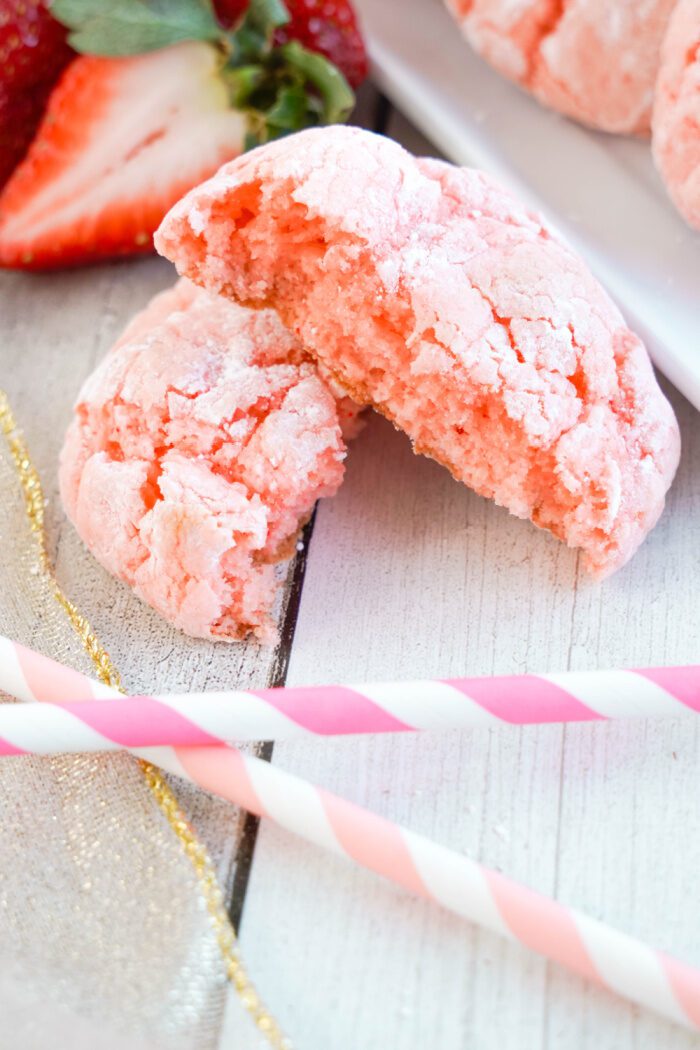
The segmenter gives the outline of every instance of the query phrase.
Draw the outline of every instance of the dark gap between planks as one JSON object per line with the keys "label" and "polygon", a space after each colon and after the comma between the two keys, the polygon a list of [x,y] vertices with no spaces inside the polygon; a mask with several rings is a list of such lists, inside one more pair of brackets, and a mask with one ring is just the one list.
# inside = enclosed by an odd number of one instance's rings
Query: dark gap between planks
{"label": "dark gap between planks", "polygon": [[[302,533],[303,549],[295,556],[291,582],[280,633],[280,641],[267,686],[274,687],[284,685],[286,680],[301,599],[309,549],[316,513],[316,508]],[[238,931],[241,922],[246,893],[251,871],[260,818],[250,813],[245,818],[239,845],[228,913],[234,929]],[[273,742],[262,742],[255,750],[256,756],[266,761],[271,761],[273,750]]]}
{"label": "dark gap between planks", "polygon": [[[298,553],[295,559],[291,585],[283,617],[280,641],[268,684],[270,686],[281,686],[285,684],[288,670],[316,513],[316,508],[302,533],[303,550]],[[259,825],[259,817],[249,814],[245,818],[239,845],[228,913],[234,929],[238,931],[241,924],[246,895],[251,873]],[[353,122],[381,134],[386,133],[392,110],[391,102],[371,84],[365,84],[360,90]],[[266,761],[271,761],[273,750],[272,742],[264,742],[256,748],[256,756]]]}

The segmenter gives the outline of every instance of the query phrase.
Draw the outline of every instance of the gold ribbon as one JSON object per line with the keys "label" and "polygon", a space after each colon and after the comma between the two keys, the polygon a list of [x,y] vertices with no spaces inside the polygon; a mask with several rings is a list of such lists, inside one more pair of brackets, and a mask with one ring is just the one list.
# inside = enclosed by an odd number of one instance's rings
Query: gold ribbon
{"label": "gold ribbon", "polygon": [[[208,851],[200,842],[185,816],[174,793],[157,768],[139,759],[145,781],[153,797],[191,864],[213,928],[228,980],[233,984],[243,1006],[274,1050],[291,1050],[292,1045],[261,1000],[243,964],[236,934],[226,912],[224,896]],[[64,611],[94,666],[98,677],[106,685],[124,692],[120,677],[110,657],[95,634],[88,620],[65,595],[56,579],[48,552],[44,510],[45,502],[40,479],[23,438],[18,430],[6,393],[0,389],[0,425],[14,463],[25,504],[26,515],[36,548],[38,570],[45,575],[56,600]]]}

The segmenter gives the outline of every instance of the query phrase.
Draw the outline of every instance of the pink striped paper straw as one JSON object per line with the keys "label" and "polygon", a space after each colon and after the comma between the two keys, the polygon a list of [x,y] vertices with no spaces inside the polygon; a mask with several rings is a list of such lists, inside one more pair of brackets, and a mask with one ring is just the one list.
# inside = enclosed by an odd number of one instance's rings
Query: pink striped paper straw
{"label": "pink striped paper straw", "polygon": [[[179,696],[140,696],[96,703],[78,692],[54,707],[40,709],[9,707],[0,710],[0,755],[114,750],[159,745],[188,746],[214,745],[232,741],[289,739],[293,737],[451,729],[516,724],[602,720],[637,717],[674,717],[700,712],[700,666],[624,671],[569,672],[556,675],[532,675],[416,681],[345,686],[323,686],[220,692]],[[32,655],[0,637],[0,663],[11,665],[14,652],[21,665],[32,665]]]}
{"label": "pink striped paper straw", "polygon": [[[465,918],[541,954],[601,986],[689,1028],[700,1030],[700,971],[578,911],[546,897],[424,837],[232,747],[160,747],[136,749],[134,753],[262,817],[269,818],[292,833],[348,859]],[[118,695],[105,687],[42,656],[6,642],[1,646],[0,688],[22,699],[58,702],[81,695],[96,697]]]}

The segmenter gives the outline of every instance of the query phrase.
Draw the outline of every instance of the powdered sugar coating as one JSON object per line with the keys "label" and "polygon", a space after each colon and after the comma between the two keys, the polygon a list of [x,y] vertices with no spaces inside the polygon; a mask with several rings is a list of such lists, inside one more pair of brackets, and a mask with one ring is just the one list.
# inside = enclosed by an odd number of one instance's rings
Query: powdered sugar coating
{"label": "powdered sugar coating", "polygon": [[371,403],[410,435],[416,448],[440,460],[463,482],[584,551],[586,564],[595,574],[606,575],[626,561],[658,518],[679,457],[679,433],[671,409],[658,388],[644,347],[581,261],[536,214],[529,212],[481,173],[429,160],[417,161],[395,143],[361,130],[337,127],[306,132],[254,151],[227,166],[175,206],[157,233],[157,248],[193,279],[252,305],[273,304],[301,341],[360,401]]}
{"label": "powdered sugar coating", "polygon": [[656,163],[670,195],[680,212],[691,226],[700,231],[700,0],[679,0],[672,16],[662,50],[662,60],[656,87],[653,121],[653,150]]}
{"label": "powdered sugar coating", "polygon": [[531,91],[544,104],[586,124],[608,131],[622,133],[648,133],[655,80],[659,62],[659,51],[674,0],[446,0],[472,47],[505,75]]}
{"label": "powdered sugar coating", "polygon": [[238,638],[252,631],[262,642],[275,640],[270,612],[275,596],[274,562],[290,554],[299,529],[319,497],[333,494],[342,480],[344,449],[334,399],[274,311],[248,311],[182,280],[172,289],[160,295],[137,317],[81,390],[61,456],[60,483],[64,507],[87,546],[108,571],[128,583],[142,599],[186,633],[199,637]]}

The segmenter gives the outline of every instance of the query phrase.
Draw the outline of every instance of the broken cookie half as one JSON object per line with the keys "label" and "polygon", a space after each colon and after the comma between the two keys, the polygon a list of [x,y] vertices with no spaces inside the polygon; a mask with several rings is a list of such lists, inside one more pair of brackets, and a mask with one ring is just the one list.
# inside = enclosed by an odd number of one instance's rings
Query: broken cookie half
{"label": "broken cookie half", "polygon": [[303,346],[359,402],[373,405],[410,436],[416,450],[441,462],[462,482],[583,551],[585,566],[596,576],[605,576],[626,562],[658,519],[679,459],[679,432],[673,412],[658,386],[644,346],[584,264],[539,214],[529,211],[483,173],[411,156],[393,141],[358,129],[335,127],[304,132],[252,151],[226,166],[171,209],[156,237],[157,248],[191,279],[244,305],[274,308]]}
{"label": "broken cookie half", "polygon": [[137,317],[80,391],[61,457],[60,484],[64,506],[85,544],[107,570],[131,586],[138,596],[176,626],[192,636],[235,639],[251,633],[264,642],[274,641],[276,634],[271,614],[276,592],[275,562],[291,556],[299,533],[319,497],[332,495],[341,483],[346,449],[340,424],[350,429],[358,410],[346,400],[337,401],[295,339],[272,310],[249,311],[182,280],[172,289],[160,295]]}

